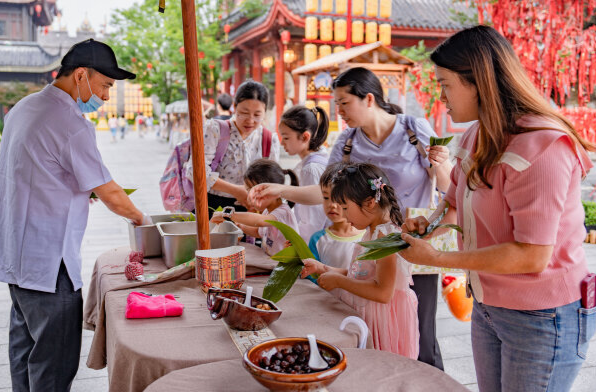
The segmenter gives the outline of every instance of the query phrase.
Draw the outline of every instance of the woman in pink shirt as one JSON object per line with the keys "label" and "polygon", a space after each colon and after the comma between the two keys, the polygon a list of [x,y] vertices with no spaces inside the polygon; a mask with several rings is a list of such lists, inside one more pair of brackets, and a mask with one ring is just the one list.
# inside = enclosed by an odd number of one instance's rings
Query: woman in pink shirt
{"label": "woman in pink shirt", "polygon": [[[596,151],[596,146],[581,138],[570,123],[548,104],[533,85],[508,41],[491,27],[477,26],[455,34],[438,47],[431,56],[442,91],[441,100],[445,103],[454,122],[478,121],[463,136],[451,176],[452,183],[445,197],[450,206],[444,221],[459,224],[463,229],[463,238],[459,237],[461,252],[437,252],[427,242],[403,235],[412,246],[400,254],[412,263],[468,269],[468,286],[475,300],[472,321],[472,344],[478,384],[481,391],[565,391],[570,389],[586,355],[588,343],[596,328],[596,309],[581,308],[580,282],[588,273],[582,242],[585,237],[583,210],[580,201],[580,181],[592,165],[585,150]],[[405,221],[404,232],[426,229],[428,222],[423,217]]]}

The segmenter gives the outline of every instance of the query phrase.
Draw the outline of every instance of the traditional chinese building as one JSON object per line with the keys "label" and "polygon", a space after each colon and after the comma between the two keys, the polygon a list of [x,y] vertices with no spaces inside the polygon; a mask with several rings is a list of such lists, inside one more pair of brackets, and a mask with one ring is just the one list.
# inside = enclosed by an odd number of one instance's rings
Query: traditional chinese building
{"label": "traditional chinese building", "polygon": [[40,28],[45,28],[51,24],[55,15],[57,15],[56,0],[13,0],[11,1],[0,1],[0,82],[18,81],[42,84],[52,80],[52,72],[59,66],[60,56],[48,52],[40,46],[37,40]]}
{"label": "traditional chinese building", "polygon": [[[326,43],[319,40],[312,41],[305,40],[305,26],[307,17],[322,14],[311,10],[321,10],[330,0],[295,0],[270,0],[270,5],[264,13],[252,19],[245,18],[240,10],[232,11],[225,21],[229,26],[228,38],[233,47],[233,51],[223,58],[223,70],[235,69],[234,76],[224,84],[226,92],[232,93],[247,77],[262,82],[273,92],[277,123],[285,106],[289,103],[298,103],[299,82],[297,77],[292,77],[291,71],[305,64],[305,45],[309,42]],[[455,3],[450,0],[390,0],[388,15],[382,22],[390,32],[390,45],[394,50],[415,45],[422,39],[429,48],[435,47],[447,37],[464,27],[454,17],[454,11],[469,13],[467,6],[462,3]],[[347,0],[348,7],[365,7],[364,0]],[[363,20],[367,26],[370,19],[364,10],[361,16],[354,19]],[[339,6],[337,0],[328,8],[335,12]],[[373,2],[377,8],[377,0],[367,0],[366,7]],[[339,15],[331,15],[331,21],[337,20]],[[339,51],[336,46],[332,52]]]}

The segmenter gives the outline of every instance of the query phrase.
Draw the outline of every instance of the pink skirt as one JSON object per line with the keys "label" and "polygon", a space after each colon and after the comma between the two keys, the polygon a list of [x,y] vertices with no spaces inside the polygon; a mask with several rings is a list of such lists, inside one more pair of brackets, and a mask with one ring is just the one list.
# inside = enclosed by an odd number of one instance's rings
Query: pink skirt
{"label": "pink skirt", "polygon": [[379,350],[388,351],[417,360],[419,351],[419,335],[417,309],[418,303],[415,293],[409,288],[405,290],[395,290],[391,301],[387,304],[377,302],[358,297],[342,289],[341,299],[356,310],[366,323],[372,336],[374,348]]}

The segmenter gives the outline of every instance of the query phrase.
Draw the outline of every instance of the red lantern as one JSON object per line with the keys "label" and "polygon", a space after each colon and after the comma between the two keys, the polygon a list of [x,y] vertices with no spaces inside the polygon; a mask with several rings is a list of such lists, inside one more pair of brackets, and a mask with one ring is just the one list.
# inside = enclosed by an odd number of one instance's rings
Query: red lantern
{"label": "red lantern", "polygon": [[199,59],[204,59],[205,57],[205,53],[203,51],[199,51],[198,55]]}
{"label": "red lantern", "polygon": [[224,28],[224,31],[227,35],[230,32],[231,28],[232,27],[228,24],[225,24],[223,28]]}
{"label": "red lantern", "polygon": [[281,40],[284,45],[286,45],[290,42],[291,36],[290,32],[287,30],[283,30],[281,33]]}
{"label": "red lantern", "polygon": [[132,57],[131,60],[134,64],[137,60],[135,57]]}
{"label": "red lantern", "polygon": [[35,11],[37,15],[37,17],[40,17],[41,16],[42,6],[41,4],[36,4],[35,7]]}
{"label": "red lantern", "polygon": [[208,66],[209,66],[210,69],[214,69],[215,68],[215,64],[214,61],[210,61]]}
{"label": "red lantern", "polygon": [[183,46],[179,48],[180,53],[183,55],[184,55],[185,51]]}
{"label": "red lantern", "polygon": [[147,69],[151,70],[153,67],[152,63],[147,63]]}

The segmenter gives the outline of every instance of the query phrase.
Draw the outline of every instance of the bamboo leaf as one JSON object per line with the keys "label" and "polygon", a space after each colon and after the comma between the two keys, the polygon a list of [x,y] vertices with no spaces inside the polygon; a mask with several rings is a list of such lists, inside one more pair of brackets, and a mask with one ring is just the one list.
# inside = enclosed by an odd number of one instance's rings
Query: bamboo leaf
{"label": "bamboo leaf", "polygon": [[292,245],[295,249],[299,257],[303,260],[309,258],[314,258],[314,256],[306,243],[298,233],[293,229],[289,226],[281,222],[271,220],[265,221],[276,228],[277,228]]}
{"label": "bamboo leaf", "polygon": [[276,260],[276,261],[285,263],[290,262],[298,262],[302,264],[301,260],[293,246],[289,246],[289,247],[283,249],[271,257],[271,259]]}
{"label": "bamboo leaf", "polygon": [[277,302],[283,298],[289,291],[297,279],[303,267],[302,262],[288,262],[287,263],[281,262],[274,268],[263,290],[263,298],[267,299],[273,302]]}
{"label": "bamboo leaf", "polygon": [[[136,191],[138,189],[127,189],[125,188],[123,189],[127,195],[129,195]],[[93,192],[92,192],[89,197],[91,199],[98,199],[98,196]]]}
{"label": "bamboo leaf", "polygon": [[[359,242],[359,245],[369,249],[365,252],[357,257],[358,260],[377,260],[405,249],[410,246],[410,245],[401,238],[401,233],[392,233],[384,237],[370,241]],[[462,229],[458,226],[453,224],[440,224],[444,217],[450,205],[446,203],[446,207],[443,211],[440,216],[435,219],[426,229],[425,233],[421,235],[418,233],[408,233],[415,238],[423,238],[427,236],[435,230],[439,228],[447,228],[454,229],[461,233],[462,233]]]}
{"label": "bamboo leaf", "polygon": [[453,138],[453,136],[451,136],[444,138],[440,138],[432,137],[431,135],[430,142],[430,146],[434,146],[438,145],[443,146],[447,146],[449,143]]}

